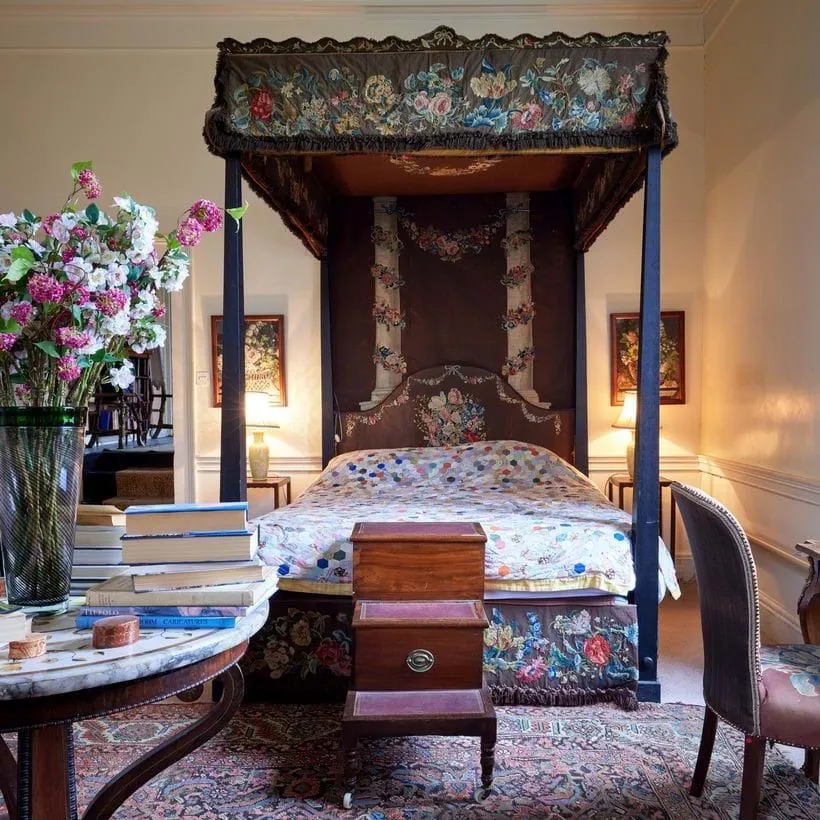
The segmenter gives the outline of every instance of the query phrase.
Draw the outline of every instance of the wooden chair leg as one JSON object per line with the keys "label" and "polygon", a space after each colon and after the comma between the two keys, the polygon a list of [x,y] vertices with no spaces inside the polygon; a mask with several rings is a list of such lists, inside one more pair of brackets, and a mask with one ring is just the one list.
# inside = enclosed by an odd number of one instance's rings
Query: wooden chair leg
{"label": "wooden chair leg", "polygon": [[820,778],[820,748],[816,749],[806,749],[803,771],[807,778],[817,785]]}
{"label": "wooden chair leg", "polygon": [[712,755],[718,721],[717,715],[708,707],[706,707],[698,756],[697,761],[690,788],[690,794],[698,798],[702,795]]}
{"label": "wooden chair leg", "polygon": [[765,738],[746,736],[745,742],[740,813],[739,820],[753,820],[757,817],[759,806],[764,767],[766,742]]}

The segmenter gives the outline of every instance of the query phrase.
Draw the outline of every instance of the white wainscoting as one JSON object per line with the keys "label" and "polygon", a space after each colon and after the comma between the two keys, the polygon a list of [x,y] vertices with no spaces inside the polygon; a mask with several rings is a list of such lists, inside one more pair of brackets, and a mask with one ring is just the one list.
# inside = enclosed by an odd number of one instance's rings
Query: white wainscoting
{"label": "white wainscoting", "polygon": [[748,533],[755,557],[761,594],[762,626],[764,640],[771,642],[802,642],[796,606],[808,572],[808,563],[794,551],[794,545],[800,541],[820,536],[820,481],[767,468],[716,457],[700,456],[703,489],[726,505],[737,517]]}

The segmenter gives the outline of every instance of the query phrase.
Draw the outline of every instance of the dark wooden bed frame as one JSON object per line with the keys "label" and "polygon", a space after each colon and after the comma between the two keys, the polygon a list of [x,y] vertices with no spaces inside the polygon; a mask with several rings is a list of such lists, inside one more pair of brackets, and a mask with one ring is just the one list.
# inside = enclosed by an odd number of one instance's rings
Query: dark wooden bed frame
{"label": "dark wooden bed frame", "polygon": [[[574,178],[572,206],[575,213],[577,306],[575,405],[571,459],[582,472],[588,472],[587,378],[584,263],[586,250],[628,199],[643,186],[644,206],[639,326],[641,341],[638,374],[638,407],[632,537],[637,579],[634,597],[639,619],[639,700],[660,700],[660,685],[657,679],[658,629],[659,431],[660,273],[660,195],[661,157],[678,143],[669,110],[664,69],[666,36],[657,32],[646,35],[621,34],[613,39],[591,34],[577,39],[561,34],[505,40],[492,35],[470,42],[445,27],[414,41],[355,39],[343,44],[328,38],[313,44],[291,39],[280,44],[262,40],[244,44],[229,40],[221,42],[216,81],[217,98],[206,120],[205,135],[210,149],[225,159],[225,208],[232,209],[243,205],[242,176],[279,213],[321,262],[321,356],[322,452],[325,465],[336,451],[337,416],[334,411],[329,267],[327,256],[327,223],[305,204],[315,189],[310,174],[312,155],[344,159],[352,154],[391,155],[422,150],[492,156],[527,152],[528,162],[548,163],[558,156],[585,156],[582,174]],[[602,50],[614,50],[633,66],[639,61],[650,84],[631,120],[611,129],[580,128],[511,134],[476,130],[389,136],[312,132],[282,136],[244,133],[231,118],[231,86],[244,59],[285,61],[305,53],[331,61],[340,53],[377,59],[386,51],[394,54],[447,51],[461,59],[462,52],[481,53],[501,49],[520,55],[551,48],[557,62],[561,54],[601,59]],[[242,228],[224,231],[223,383],[220,496],[224,502],[246,498],[243,323],[244,315]],[[300,202],[271,158],[287,165],[289,175],[300,174]],[[341,442],[353,447],[355,436]]]}

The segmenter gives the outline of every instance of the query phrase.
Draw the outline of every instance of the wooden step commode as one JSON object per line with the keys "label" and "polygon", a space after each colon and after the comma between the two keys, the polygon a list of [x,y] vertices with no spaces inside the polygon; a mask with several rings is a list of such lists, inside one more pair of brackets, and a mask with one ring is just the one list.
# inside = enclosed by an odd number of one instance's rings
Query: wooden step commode
{"label": "wooden step commode", "polygon": [[356,524],[351,537],[353,543],[354,639],[353,685],[347,697],[343,716],[342,743],[344,754],[344,807],[351,808],[359,764],[358,741],[361,737],[413,735],[476,736],[481,737],[481,785],[474,794],[477,801],[487,797],[492,785],[497,720],[482,674],[483,633],[488,624],[483,605],[485,533],[478,523],[366,522]]}

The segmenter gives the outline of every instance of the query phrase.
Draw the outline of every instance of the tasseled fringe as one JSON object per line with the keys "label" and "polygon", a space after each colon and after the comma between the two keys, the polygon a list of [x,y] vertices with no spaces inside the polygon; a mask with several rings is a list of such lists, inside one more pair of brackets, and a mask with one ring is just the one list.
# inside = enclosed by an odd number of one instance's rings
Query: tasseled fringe
{"label": "tasseled fringe", "polygon": [[624,687],[589,689],[571,689],[567,688],[543,689],[497,685],[493,685],[489,687],[493,703],[497,705],[574,706],[582,706],[603,703],[613,703],[627,711],[635,711],[638,707],[636,690]]}

